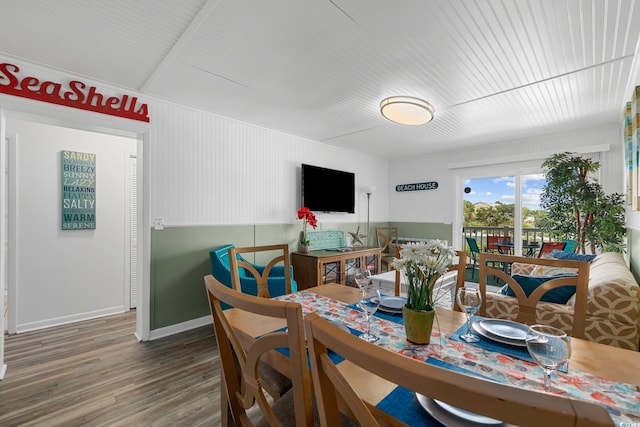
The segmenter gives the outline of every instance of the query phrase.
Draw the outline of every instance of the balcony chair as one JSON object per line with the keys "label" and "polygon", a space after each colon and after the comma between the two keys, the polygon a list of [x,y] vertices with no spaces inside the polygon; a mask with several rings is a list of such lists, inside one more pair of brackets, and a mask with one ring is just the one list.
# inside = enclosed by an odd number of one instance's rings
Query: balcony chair
{"label": "balcony chair", "polygon": [[[263,417],[259,425],[290,425],[309,426],[313,425],[313,410],[310,378],[302,318],[302,308],[300,304],[257,297],[244,294],[231,289],[210,275],[206,275],[204,279],[210,305],[220,359],[221,399],[221,411],[222,425],[251,425],[246,410],[258,404]],[[229,310],[223,310],[223,303],[242,311],[272,318],[286,320],[287,330],[279,330],[262,335],[249,345],[243,346],[243,338],[238,336],[228,317]],[[289,370],[293,387],[271,406],[263,391],[265,380],[261,366],[262,360],[269,360],[273,363],[281,363]],[[276,349],[288,348],[288,356]]]}
{"label": "balcony chair", "polygon": [[[233,249],[234,245],[228,244],[216,248],[210,251],[210,256],[212,271],[212,275],[219,281],[229,288],[233,288],[231,270],[231,265],[229,255],[229,249]],[[273,265],[270,270],[267,279],[267,290],[270,296],[274,297],[297,291],[297,284],[293,278],[293,268],[289,266],[288,281],[285,277],[285,267],[281,265]],[[249,271],[254,270],[262,275],[267,267],[253,264],[248,261],[238,254],[235,258],[248,267],[238,269],[238,277],[240,285],[239,289],[244,293],[251,295],[258,296],[258,282]],[[286,264],[289,265],[289,255],[287,251]],[[289,286],[284,284],[289,282]]]}
{"label": "balcony chair", "polygon": [[486,252],[504,253],[504,247],[501,247],[500,244],[508,244],[512,241],[509,236],[495,236],[491,235],[487,237],[487,245],[485,249]]}
{"label": "balcony chair", "polygon": [[477,243],[476,239],[472,237],[466,237],[466,240],[469,247],[471,261],[472,273],[472,280],[474,276],[476,269],[478,265],[478,258],[480,254],[480,250]]}
{"label": "balcony chair", "polygon": [[576,250],[578,246],[578,242],[576,240],[566,239],[562,241],[566,243],[564,250],[566,252],[574,253]]}
{"label": "balcony chair", "polygon": [[561,242],[543,242],[539,252],[538,254],[538,258],[544,258],[545,254],[549,255],[552,251],[557,250],[563,251],[565,248],[567,244],[567,243],[563,241]]}
{"label": "balcony chair", "polygon": [[393,260],[396,253],[395,249],[398,245],[398,227],[375,227],[377,245],[381,250],[381,266],[387,269],[385,270],[390,271]]}
{"label": "balcony chair", "polygon": [[[340,424],[339,402],[344,402],[352,412],[355,420],[362,426],[405,425],[392,415],[364,401],[352,384],[358,385],[358,381],[350,382],[328,356],[328,348],[344,357],[360,369],[372,372],[386,380],[427,397],[445,402],[457,407],[509,423],[524,426],[611,426],[613,423],[605,407],[591,403],[490,381],[432,365],[366,342],[332,324],[314,312],[304,318],[311,363],[312,381],[323,427]],[[375,389],[375,384],[367,384],[369,388]]]}

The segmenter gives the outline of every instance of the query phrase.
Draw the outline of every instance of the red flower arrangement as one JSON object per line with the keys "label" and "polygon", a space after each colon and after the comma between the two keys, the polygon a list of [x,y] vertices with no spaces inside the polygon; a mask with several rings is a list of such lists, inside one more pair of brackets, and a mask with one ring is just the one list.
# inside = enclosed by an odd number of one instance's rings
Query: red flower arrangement
{"label": "red flower arrangement", "polygon": [[303,220],[303,227],[302,236],[299,242],[303,244],[307,244],[310,242],[307,238],[307,223],[315,229],[317,226],[317,219],[313,212],[306,207],[303,206],[298,210],[297,215],[298,219]]}

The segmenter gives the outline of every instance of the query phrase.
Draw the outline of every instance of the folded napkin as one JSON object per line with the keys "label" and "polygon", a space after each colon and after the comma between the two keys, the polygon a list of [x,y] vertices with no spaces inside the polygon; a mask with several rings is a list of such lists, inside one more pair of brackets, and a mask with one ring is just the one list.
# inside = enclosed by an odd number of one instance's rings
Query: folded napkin
{"label": "folded napkin", "polygon": [[[376,407],[381,410],[391,415],[410,426],[415,426],[438,427],[443,425],[433,418],[421,405],[418,401],[414,392],[399,385],[381,401]],[[446,369],[490,380],[489,378],[477,374],[473,372],[433,357],[426,359],[426,363]]]}

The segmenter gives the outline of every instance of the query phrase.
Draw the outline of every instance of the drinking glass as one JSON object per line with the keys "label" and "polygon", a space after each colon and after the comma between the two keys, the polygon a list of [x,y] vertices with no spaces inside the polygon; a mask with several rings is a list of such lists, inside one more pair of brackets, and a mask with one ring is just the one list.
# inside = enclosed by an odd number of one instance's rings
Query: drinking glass
{"label": "drinking glass", "polygon": [[461,309],[465,312],[467,319],[467,330],[465,334],[461,334],[460,338],[467,342],[478,342],[480,338],[471,332],[471,321],[472,315],[478,311],[482,302],[482,298],[479,289],[468,287],[464,287],[457,290],[457,302]]}
{"label": "drinking glass", "polygon": [[373,285],[372,283],[367,284],[367,285],[360,287],[360,297],[358,305],[365,313],[367,322],[367,332],[360,335],[360,338],[368,342],[374,342],[378,340],[377,336],[371,334],[371,317],[378,309],[380,302],[380,293],[378,287]]}
{"label": "drinking glass", "polygon": [[354,272],[354,279],[359,288],[362,289],[362,287],[366,286],[372,283],[371,274],[370,270],[369,270],[365,268],[357,268]]}
{"label": "drinking glass", "polygon": [[545,381],[544,385],[546,393],[551,391],[551,373],[563,365],[569,360],[570,354],[570,340],[566,333],[559,329],[550,326],[542,325],[531,325],[525,339],[529,353],[539,366],[543,369]]}

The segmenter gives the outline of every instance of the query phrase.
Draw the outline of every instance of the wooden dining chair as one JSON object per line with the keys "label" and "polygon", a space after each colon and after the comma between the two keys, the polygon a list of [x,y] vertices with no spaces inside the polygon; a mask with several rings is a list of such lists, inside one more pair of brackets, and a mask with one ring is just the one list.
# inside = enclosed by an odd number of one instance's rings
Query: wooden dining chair
{"label": "wooden dining chair", "polygon": [[[234,289],[243,292],[241,282],[247,283],[247,278],[254,278],[257,290],[257,296],[267,298],[284,294],[288,294],[292,292],[291,283],[291,268],[289,251],[287,243],[275,245],[248,247],[230,247],[228,250],[232,285]],[[271,260],[263,267],[246,261],[241,255],[251,253],[257,255],[272,256]],[[278,284],[284,289],[274,294],[270,289],[270,275],[277,270]],[[280,280],[283,276],[285,281]]]}
{"label": "wooden dining chair", "polygon": [[371,373],[371,383],[357,378],[354,384],[361,389],[374,389],[382,383],[376,376],[426,396],[472,412],[522,426],[562,427],[567,426],[612,426],[613,422],[603,406],[568,398],[510,386],[434,366],[366,342],[351,334],[342,330],[313,312],[305,317],[305,323],[312,368],[313,385],[322,427],[339,425],[339,402],[348,407],[353,418],[362,426],[403,425],[400,421],[363,400],[351,383],[329,357],[328,349],[343,356],[351,364]]}
{"label": "wooden dining chair", "polygon": [[[246,412],[257,403],[263,416],[263,421],[269,425],[290,425],[313,426],[312,394],[302,318],[302,309],[300,304],[262,298],[244,294],[229,288],[210,275],[206,275],[204,280],[208,295],[221,364],[221,410],[223,424],[239,426],[252,425]],[[287,330],[267,333],[255,339],[238,335],[230,322],[230,317],[238,310],[285,321]],[[292,389],[279,399],[271,406],[264,393],[259,364],[262,360],[269,362],[276,360],[287,369],[293,385]],[[288,348],[288,357],[274,349]],[[221,306],[223,302],[235,308],[223,310]]]}
{"label": "wooden dining chair", "polygon": [[[551,290],[566,286],[575,287],[575,302],[573,306],[572,328],[571,335],[578,338],[584,338],[589,276],[589,263],[576,261],[541,258],[535,258],[483,253],[480,257],[480,271],[479,286],[483,303],[478,314],[482,316],[487,316],[487,276],[494,276],[503,280],[514,293],[518,306],[518,313],[515,321],[529,325],[545,322],[537,317],[537,306],[543,296]],[[552,267],[575,269],[578,273],[574,276],[563,275],[559,276],[552,276],[534,289],[528,289],[526,293],[524,287],[502,269],[491,266],[491,263],[496,261],[505,264],[521,263]]]}
{"label": "wooden dining chair", "polygon": [[391,267],[396,251],[396,247],[398,247],[398,227],[375,227],[377,245],[381,250],[381,266],[385,267],[387,271],[391,271]]}

